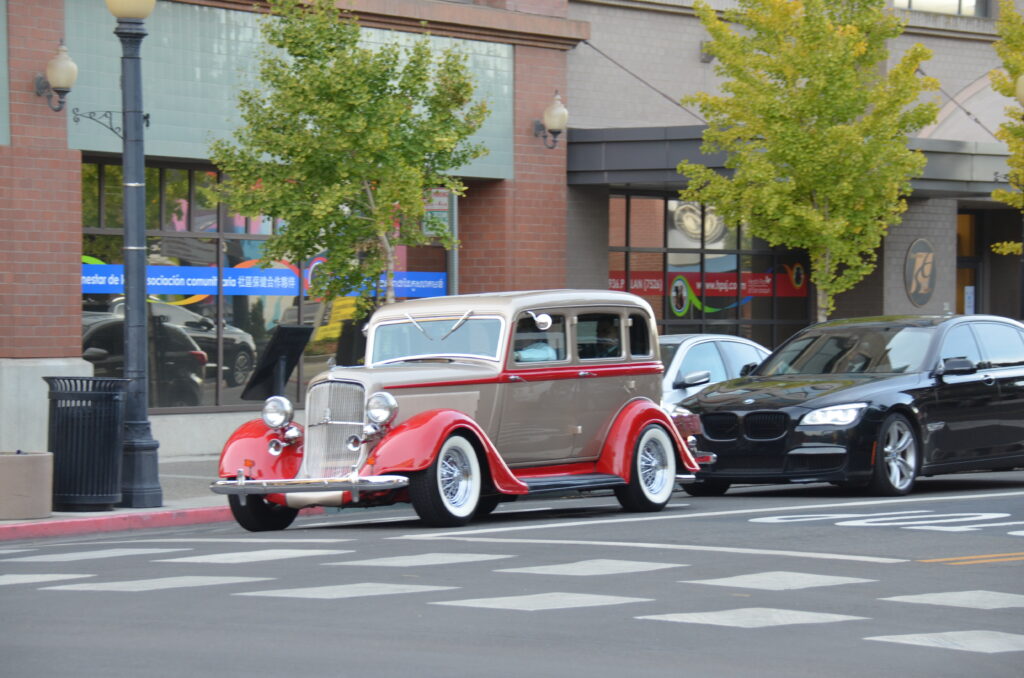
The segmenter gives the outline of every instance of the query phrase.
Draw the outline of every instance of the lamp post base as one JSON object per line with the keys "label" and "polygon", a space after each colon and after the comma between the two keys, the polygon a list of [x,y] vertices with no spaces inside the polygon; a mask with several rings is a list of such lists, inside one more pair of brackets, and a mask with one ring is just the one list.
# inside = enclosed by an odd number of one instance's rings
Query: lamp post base
{"label": "lamp post base", "polygon": [[159,481],[158,460],[157,450],[160,444],[150,436],[148,422],[140,422],[145,430],[139,430],[139,422],[134,427],[130,422],[126,426],[126,438],[124,442],[122,462],[122,499],[118,506],[136,508],[151,508],[163,506],[162,491]]}

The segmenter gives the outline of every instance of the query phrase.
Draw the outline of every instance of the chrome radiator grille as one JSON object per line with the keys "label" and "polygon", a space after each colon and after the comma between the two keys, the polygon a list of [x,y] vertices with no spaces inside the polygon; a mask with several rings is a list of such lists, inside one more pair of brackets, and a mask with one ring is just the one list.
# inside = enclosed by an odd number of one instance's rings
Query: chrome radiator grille
{"label": "chrome radiator grille", "polygon": [[339,477],[349,474],[360,460],[360,453],[349,450],[345,441],[351,436],[361,437],[364,423],[364,407],[365,389],[361,384],[348,382],[322,382],[310,388],[307,394],[306,414],[307,418],[304,457],[299,477],[312,478]]}

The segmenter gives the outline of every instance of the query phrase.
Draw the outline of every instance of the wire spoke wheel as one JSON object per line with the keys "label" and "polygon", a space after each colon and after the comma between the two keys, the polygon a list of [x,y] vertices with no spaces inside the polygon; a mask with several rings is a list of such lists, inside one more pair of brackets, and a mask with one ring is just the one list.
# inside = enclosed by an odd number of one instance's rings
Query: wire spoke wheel
{"label": "wire spoke wheel", "polygon": [[438,526],[457,526],[467,524],[479,505],[482,482],[481,467],[475,449],[468,439],[456,433],[446,440],[431,466],[410,478],[410,497],[414,509],[424,522]]}
{"label": "wire spoke wheel", "polygon": [[659,511],[667,504],[675,488],[676,455],[674,446],[670,437],[661,426],[650,424],[643,430],[636,444],[629,484],[615,489],[615,493],[621,505],[628,511],[641,512]]}

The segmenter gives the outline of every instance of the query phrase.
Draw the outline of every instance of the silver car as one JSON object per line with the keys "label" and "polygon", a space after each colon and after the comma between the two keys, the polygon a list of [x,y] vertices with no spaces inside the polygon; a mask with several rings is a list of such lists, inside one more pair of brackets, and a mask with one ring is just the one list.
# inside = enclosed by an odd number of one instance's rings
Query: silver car
{"label": "silver car", "polygon": [[751,340],[737,336],[721,334],[668,334],[659,337],[661,358],[666,368],[662,385],[662,404],[667,407],[673,406],[711,384],[740,377],[744,372],[761,363],[771,353],[767,348]]}
{"label": "silver car", "polygon": [[334,367],[309,381],[304,428],[295,422],[292,404],[279,395],[266,399],[262,419],[243,424],[224,447],[213,492],[225,494],[240,526],[253,531],[284,529],[305,506],[374,506],[408,501],[426,524],[455,527],[494,510],[499,503],[530,494],[611,488],[624,510],[657,512],[667,504],[678,480],[690,480],[698,467],[660,403],[663,371],[652,309],[642,298],[626,293],[595,290],[560,290],[455,296],[407,301],[382,307],[370,318],[364,367]]}

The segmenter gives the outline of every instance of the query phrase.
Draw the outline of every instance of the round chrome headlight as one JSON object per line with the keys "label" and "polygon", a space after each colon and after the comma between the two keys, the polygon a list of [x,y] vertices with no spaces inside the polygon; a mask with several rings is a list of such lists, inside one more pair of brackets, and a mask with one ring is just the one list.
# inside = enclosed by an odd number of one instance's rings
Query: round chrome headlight
{"label": "round chrome headlight", "polygon": [[379,425],[384,425],[392,421],[397,414],[398,406],[396,399],[390,393],[384,392],[378,392],[371,395],[367,400],[365,410],[367,418],[372,422]]}
{"label": "round chrome headlight", "polygon": [[264,422],[268,427],[277,429],[288,425],[292,420],[294,413],[293,406],[289,400],[282,396],[272,396],[266,400],[262,412],[262,418]]}

